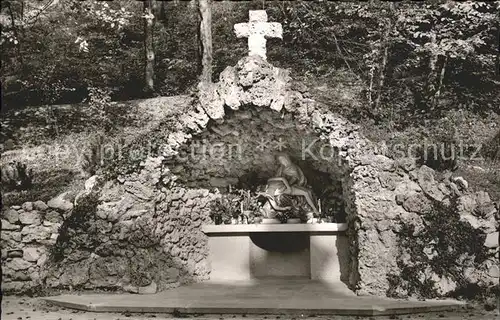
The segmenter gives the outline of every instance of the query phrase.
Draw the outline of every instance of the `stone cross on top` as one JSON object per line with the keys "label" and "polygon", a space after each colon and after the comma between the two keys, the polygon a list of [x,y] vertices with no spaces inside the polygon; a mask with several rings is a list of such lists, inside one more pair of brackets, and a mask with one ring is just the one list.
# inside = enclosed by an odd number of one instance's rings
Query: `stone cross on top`
{"label": "stone cross on top", "polygon": [[239,23],[234,26],[234,30],[238,38],[248,37],[249,56],[255,55],[260,56],[266,61],[266,39],[271,38],[278,38],[282,39],[282,34],[283,32],[281,24],[276,22],[267,22],[267,14],[265,10],[249,10],[249,23]]}

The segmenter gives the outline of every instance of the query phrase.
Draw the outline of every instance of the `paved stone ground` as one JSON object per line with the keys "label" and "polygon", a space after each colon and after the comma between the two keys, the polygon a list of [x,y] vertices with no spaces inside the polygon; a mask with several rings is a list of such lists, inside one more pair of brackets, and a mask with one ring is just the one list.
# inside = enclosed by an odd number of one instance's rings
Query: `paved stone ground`
{"label": "paved stone ground", "polygon": [[454,300],[428,300],[424,301],[410,300],[399,300],[370,296],[357,296],[346,287],[344,283],[314,281],[306,279],[254,279],[246,281],[211,281],[189,284],[151,295],[99,293],[71,294],[66,294],[44,298],[49,302],[58,306],[87,311],[106,312],[144,312],[171,313],[176,311],[191,314],[245,314],[274,314],[278,313],[293,315],[377,315],[406,314],[417,312],[434,312],[448,310],[456,310],[464,307],[464,303]]}
{"label": "paved stone ground", "polygon": [[486,311],[480,306],[474,307],[464,310],[448,312],[417,314],[397,316],[358,317],[346,316],[298,316],[292,317],[284,315],[251,316],[239,315],[201,315],[177,316],[162,314],[95,313],[72,310],[49,305],[37,298],[15,297],[3,297],[1,319],[6,320],[168,320],[179,320],[189,318],[200,320],[270,320],[278,319],[287,320],[298,320],[308,318],[312,318],[320,320],[334,319],[339,320],[372,319],[380,320],[397,319],[420,320],[429,319],[434,320],[443,319],[456,320],[460,319],[483,320],[489,320],[500,319],[500,313],[497,311]]}

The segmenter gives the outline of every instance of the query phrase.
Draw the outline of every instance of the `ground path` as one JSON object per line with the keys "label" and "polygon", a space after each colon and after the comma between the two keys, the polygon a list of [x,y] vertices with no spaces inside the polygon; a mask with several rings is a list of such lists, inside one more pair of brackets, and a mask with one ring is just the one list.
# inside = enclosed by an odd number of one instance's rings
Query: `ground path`
{"label": "ground path", "polygon": [[299,319],[312,318],[320,320],[332,319],[339,320],[372,319],[382,320],[393,319],[423,320],[424,319],[445,319],[456,320],[460,319],[483,320],[489,320],[500,319],[500,314],[496,311],[486,311],[482,308],[478,307],[460,311],[420,314],[398,316],[388,317],[384,316],[370,317],[360,317],[342,316],[292,317],[280,315],[255,316],[233,315],[213,315],[185,316],[175,317],[171,315],[161,314],[136,314],[102,313],[85,312],[62,308],[49,305],[37,298],[15,297],[3,297],[1,319],[6,320],[168,320],[182,319],[211,320],[229,319],[234,320],[250,320]]}

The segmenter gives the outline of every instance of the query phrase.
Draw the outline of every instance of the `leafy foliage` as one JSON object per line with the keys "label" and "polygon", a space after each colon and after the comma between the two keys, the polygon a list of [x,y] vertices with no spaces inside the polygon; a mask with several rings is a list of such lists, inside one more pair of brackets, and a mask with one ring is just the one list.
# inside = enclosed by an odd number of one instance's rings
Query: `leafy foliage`
{"label": "leafy foliage", "polygon": [[92,138],[84,151],[81,161],[81,169],[88,177],[97,174],[102,174],[104,170],[110,166],[116,165],[116,161],[123,158],[122,150],[127,145],[123,137],[116,139],[106,139],[101,133]]}
{"label": "leafy foliage", "polygon": [[92,87],[89,90],[89,95],[88,99],[90,115],[91,119],[95,121],[103,124],[105,131],[109,131],[113,125],[113,120],[110,116],[110,110],[112,106],[110,105],[111,99],[110,94],[108,90]]}
{"label": "leafy foliage", "polygon": [[[74,247],[71,246],[77,243],[80,250],[89,250],[94,249],[97,245],[97,227],[95,223],[95,216],[99,202],[99,192],[96,190],[88,194],[83,196],[77,203],[68,219],[65,220],[60,228],[58,237],[56,243],[51,249],[51,255],[54,262],[62,261]],[[75,230],[78,230],[77,237],[76,236]]]}
{"label": "leafy foliage", "polygon": [[112,156],[107,158],[103,165],[103,173],[109,178],[113,178],[133,172],[139,168],[142,161],[143,161],[149,156],[156,156],[161,155],[164,145],[165,147],[167,135],[179,124],[174,120],[169,118],[169,119],[162,121],[151,130],[138,136],[131,141],[126,143],[123,141],[118,143],[116,149]]}
{"label": "leafy foliage", "polygon": [[254,212],[258,209],[258,205],[257,196],[249,190],[238,189],[236,192],[239,195],[240,199],[241,207],[242,207],[244,211],[250,211]]}
{"label": "leafy foliage", "polygon": [[27,190],[33,187],[33,170],[31,169],[28,170],[26,164],[15,161],[17,162],[7,164],[2,167],[1,171],[2,189],[7,190]]}
{"label": "leafy foliage", "polygon": [[68,191],[68,188],[75,177],[74,172],[66,170],[54,170],[51,172],[39,172],[34,176],[33,185],[29,190],[12,190],[9,192],[2,193],[2,203],[4,206],[17,205],[29,201],[31,202],[40,200],[45,202],[62,193]]}
{"label": "leafy foliage", "polygon": [[[498,81],[494,74],[496,55],[495,43],[499,8],[497,2],[453,2],[437,1],[423,5],[407,2],[397,4],[381,2],[356,3],[268,1],[264,3],[213,2],[214,76],[243,56],[246,51],[246,40],[236,39],[232,30],[234,24],[248,20],[248,9],[266,9],[270,19],[284,24],[283,44],[275,45],[276,40],[270,40],[269,60],[278,65],[291,68],[299,74],[329,74],[336,69],[348,70],[365,82],[366,109],[360,114],[376,120],[408,124],[418,118],[428,118],[450,109],[461,108],[498,111]],[[72,102],[81,101],[88,95],[90,87],[107,89],[113,99],[143,98],[143,57],[142,4],[131,0],[110,2],[66,0],[58,3],[10,0],[2,8],[2,37],[6,49],[2,54],[2,81],[7,105]],[[171,3],[158,2],[162,12],[157,14],[154,33],[156,62],[155,69],[156,94],[169,95],[184,92],[196,83],[200,69],[198,62],[198,38],[191,36],[198,31],[198,15],[196,6],[189,2]],[[52,32],[55,24],[59,32]]]}
{"label": "leafy foliage", "polygon": [[258,211],[259,207],[258,196],[250,191],[241,189],[236,189],[226,194],[222,194],[210,202],[210,217],[215,224],[230,224],[232,219],[233,218],[237,218],[246,213],[241,210],[249,212],[249,216],[245,217],[251,221],[255,216],[260,215]]}
{"label": "leafy foliage", "polygon": [[404,225],[399,234],[400,247],[407,249],[406,256],[400,256],[397,263],[402,272],[400,276],[390,277],[391,287],[388,294],[393,296],[397,295],[398,289],[402,289],[409,295],[414,295],[426,298],[433,298],[439,296],[436,287],[436,281],[431,274],[435,274],[439,277],[448,278],[457,283],[458,289],[466,287],[470,285],[462,269],[468,259],[475,265],[479,265],[488,258],[487,248],[483,246],[485,236],[479,230],[475,229],[468,223],[460,220],[457,200],[452,198],[451,205],[447,206],[440,202],[434,201],[432,209],[423,216],[425,223],[425,228],[417,233],[413,225]]}
{"label": "leafy foliage", "polygon": [[498,131],[496,135],[489,141],[485,142],[483,146],[482,147],[484,151],[484,155],[490,159],[496,162],[500,162],[500,131]]}

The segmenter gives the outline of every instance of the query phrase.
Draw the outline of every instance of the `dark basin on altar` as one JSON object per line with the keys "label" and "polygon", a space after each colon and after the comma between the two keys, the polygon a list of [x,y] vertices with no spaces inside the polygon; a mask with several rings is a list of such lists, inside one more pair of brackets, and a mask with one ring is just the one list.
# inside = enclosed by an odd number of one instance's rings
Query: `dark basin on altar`
{"label": "dark basin on altar", "polygon": [[256,232],[254,233],[250,233],[250,238],[253,243],[260,248],[267,251],[276,252],[295,252],[304,250],[309,248],[309,234],[302,232],[272,232],[266,233]]}

